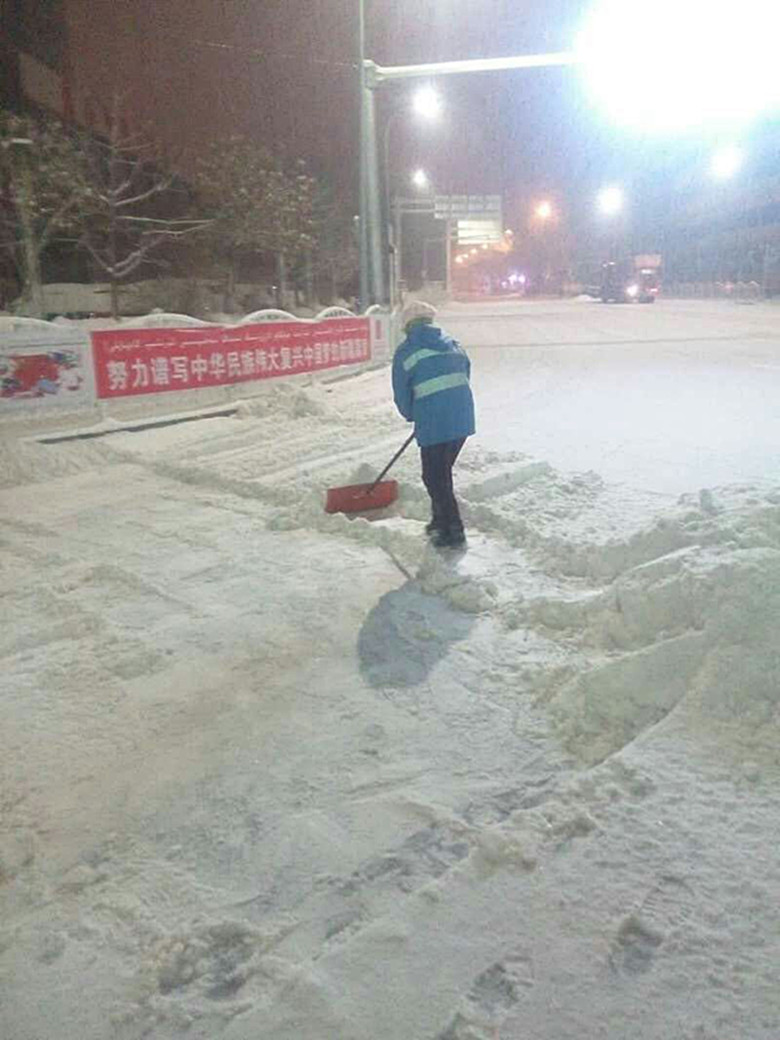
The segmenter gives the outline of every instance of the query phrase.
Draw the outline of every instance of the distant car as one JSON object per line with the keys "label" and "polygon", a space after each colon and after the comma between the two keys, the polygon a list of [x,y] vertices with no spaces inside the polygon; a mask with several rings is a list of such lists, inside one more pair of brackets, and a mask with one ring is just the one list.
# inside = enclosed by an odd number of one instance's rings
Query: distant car
{"label": "distant car", "polygon": [[660,281],[657,270],[651,268],[633,269],[627,265],[611,261],[603,264],[600,294],[601,302],[631,302],[654,303],[660,290]]}
{"label": "distant car", "polygon": [[660,291],[660,279],[658,273],[655,269],[647,268],[638,270],[636,281],[629,288],[636,284],[637,288],[636,296],[639,302],[646,303],[654,303]]}

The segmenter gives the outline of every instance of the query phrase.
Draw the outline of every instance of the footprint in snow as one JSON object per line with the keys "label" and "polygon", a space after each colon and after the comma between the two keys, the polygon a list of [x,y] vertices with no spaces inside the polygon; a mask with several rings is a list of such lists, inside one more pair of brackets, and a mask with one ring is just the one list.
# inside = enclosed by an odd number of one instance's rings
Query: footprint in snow
{"label": "footprint in snow", "polygon": [[518,1004],[522,997],[523,990],[532,987],[534,983],[533,966],[530,958],[525,955],[518,955],[492,965],[478,976],[461,1002],[460,1008],[443,1032],[437,1035],[436,1040],[494,1040],[502,1024],[511,1010]]}
{"label": "footprint in snow", "polygon": [[655,958],[663,944],[669,941],[673,934],[684,926],[691,913],[692,892],[686,881],[670,875],[662,877],[646,896],[638,909],[623,920],[613,942],[609,958],[612,969],[621,974],[639,974],[648,971],[653,965]]}

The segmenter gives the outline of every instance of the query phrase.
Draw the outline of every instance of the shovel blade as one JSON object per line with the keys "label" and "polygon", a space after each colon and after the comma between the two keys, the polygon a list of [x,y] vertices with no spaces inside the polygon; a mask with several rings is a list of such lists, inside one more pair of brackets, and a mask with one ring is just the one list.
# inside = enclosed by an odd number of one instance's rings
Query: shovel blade
{"label": "shovel blade", "polygon": [[326,513],[356,513],[374,509],[384,508],[392,504],[398,498],[398,482],[393,480],[379,482],[372,490],[372,484],[361,484],[329,489],[327,495],[325,509]]}

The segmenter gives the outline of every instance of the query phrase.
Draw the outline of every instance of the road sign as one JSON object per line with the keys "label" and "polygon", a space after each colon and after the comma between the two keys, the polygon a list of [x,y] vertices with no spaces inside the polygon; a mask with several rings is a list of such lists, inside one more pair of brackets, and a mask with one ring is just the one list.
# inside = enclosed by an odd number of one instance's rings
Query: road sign
{"label": "road sign", "polygon": [[496,243],[503,241],[503,225],[500,219],[460,219],[455,222],[456,230],[456,237],[458,245],[478,245]]}
{"label": "road sign", "polygon": [[498,195],[450,195],[448,196],[436,196],[434,200],[434,214],[437,219],[448,220],[475,219],[502,221],[502,197]]}

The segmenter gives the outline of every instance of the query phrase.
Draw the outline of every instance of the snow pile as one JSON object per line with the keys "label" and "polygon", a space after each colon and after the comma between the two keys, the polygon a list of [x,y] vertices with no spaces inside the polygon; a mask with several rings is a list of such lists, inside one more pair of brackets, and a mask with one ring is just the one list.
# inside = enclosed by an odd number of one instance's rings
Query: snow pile
{"label": "snow pile", "polygon": [[775,633],[780,610],[780,506],[777,493],[762,495],[715,491],[714,499],[730,503],[714,516],[690,510],[638,534],[622,545],[590,546],[588,557],[596,571],[614,571],[620,558],[627,562],[600,594],[589,593],[571,602],[542,598],[528,603],[521,612],[523,622],[579,644],[591,664],[545,695],[570,747],[589,762],[598,761],[658,724],[675,710],[695,725],[735,723],[753,742],[774,741],[780,721],[780,652]]}
{"label": "snow pile", "polygon": [[329,412],[321,392],[316,388],[305,388],[290,384],[281,383],[270,385],[262,396],[238,403],[237,416],[242,419],[261,417],[274,417],[278,420],[328,416]]}
{"label": "snow pile", "polygon": [[71,442],[54,445],[45,445],[31,439],[23,440],[3,436],[0,440],[0,487],[7,488],[29,484],[47,482],[110,465],[118,460],[109,445],[99,440]]}

